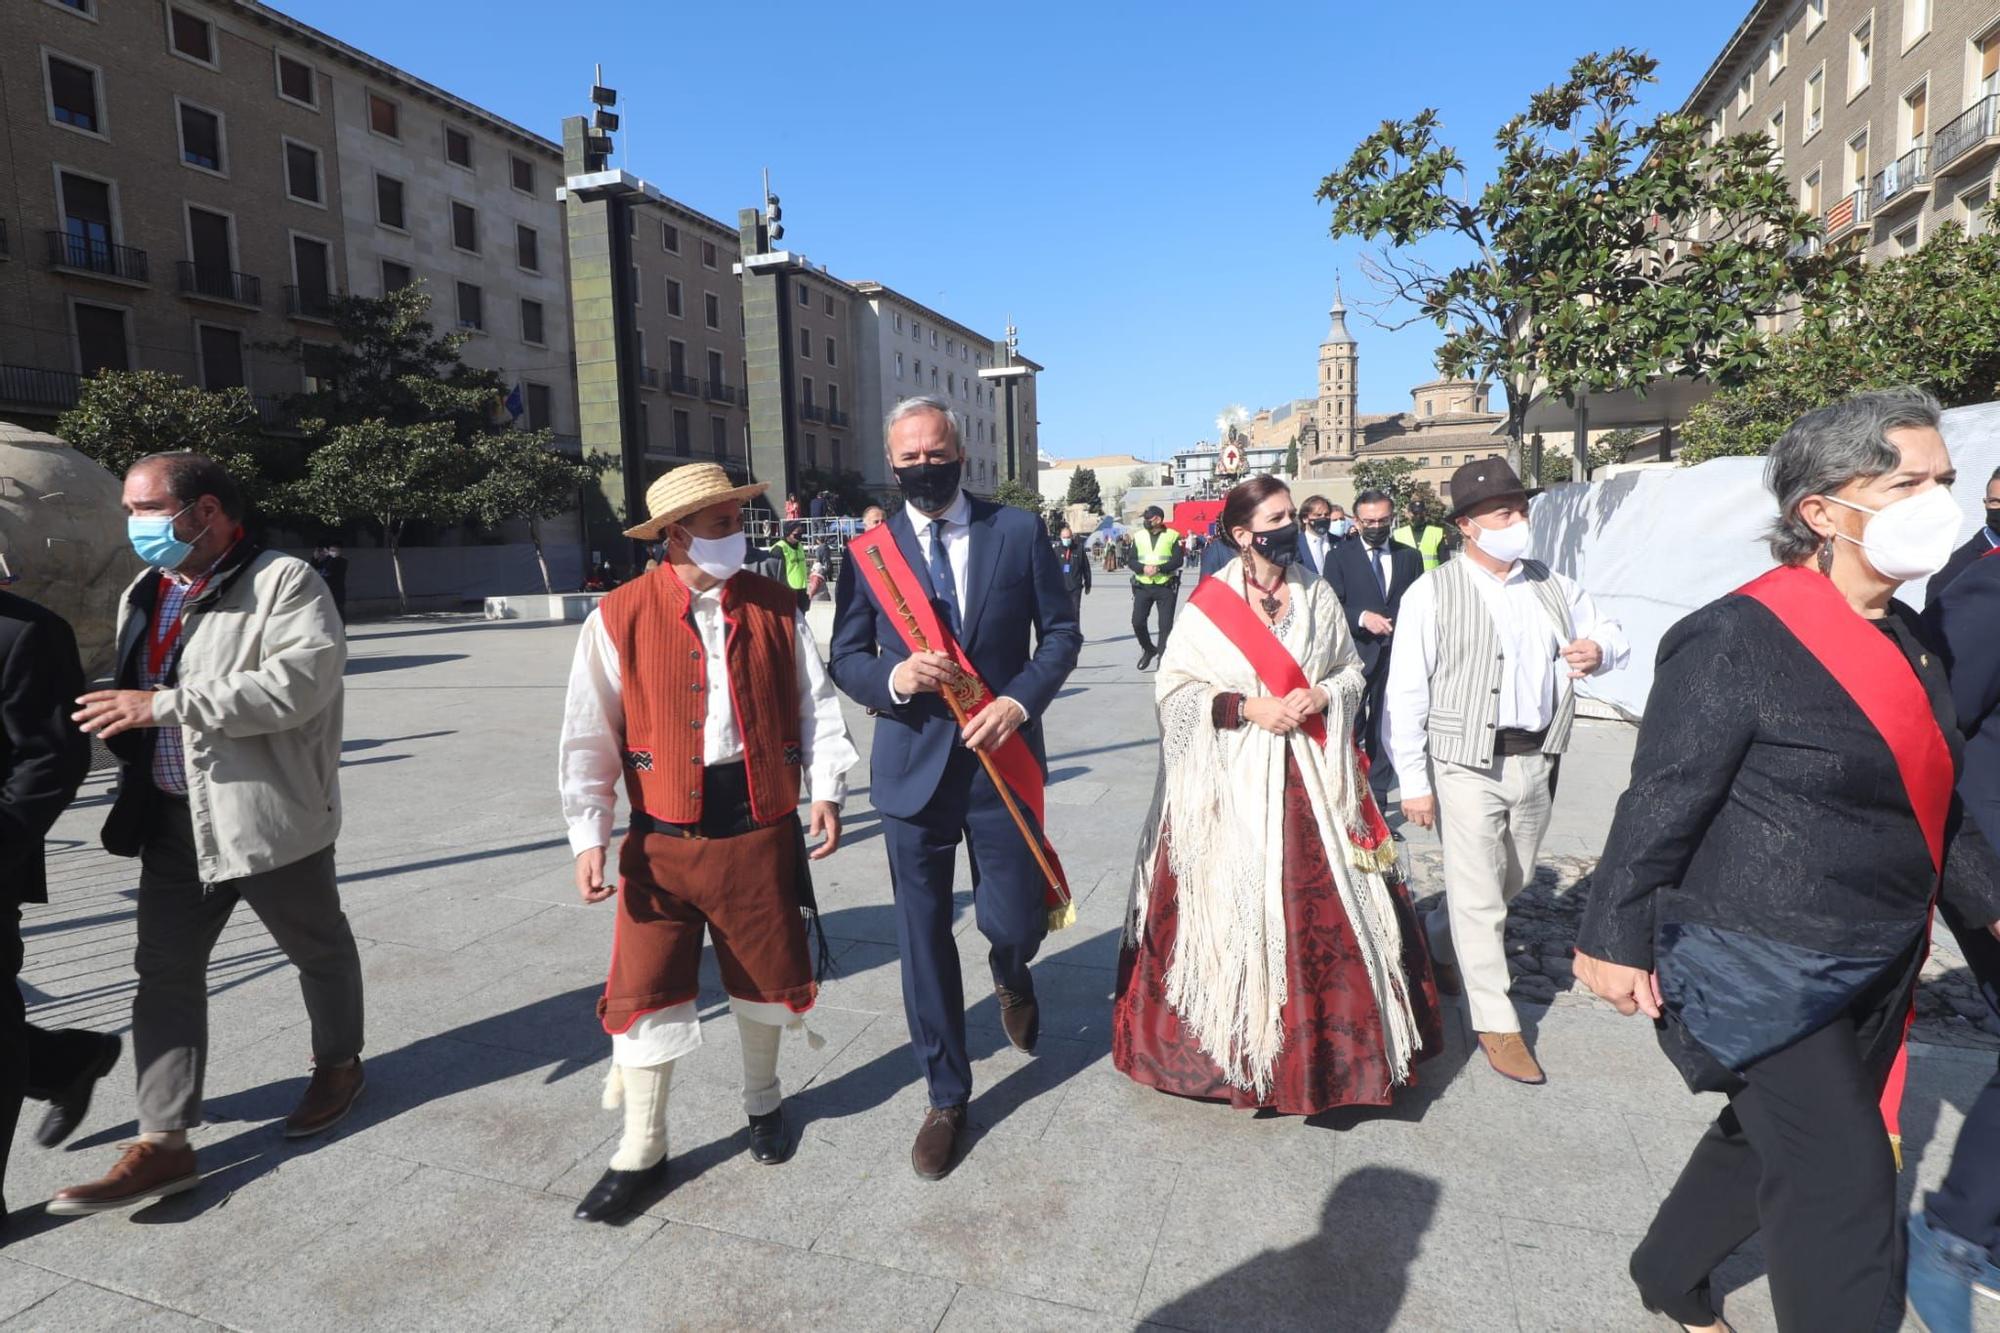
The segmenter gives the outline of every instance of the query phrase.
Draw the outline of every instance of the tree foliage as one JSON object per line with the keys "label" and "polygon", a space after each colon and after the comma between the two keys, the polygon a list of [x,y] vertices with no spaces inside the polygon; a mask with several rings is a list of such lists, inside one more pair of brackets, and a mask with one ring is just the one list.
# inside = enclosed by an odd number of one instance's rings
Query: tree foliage
{"label": "tree foliage", "polygon": [[59,418],[56,431],[67,443],[120,477],[140,458],[153,453],[185,450],[206,454],[225,466],[243,489],[247,501],[267,515],[275,498],[270,474],[277,448],[264,434],[251,397],[242,387],[211,392],[163,371],[102,371],[82,381],[78,404]]}
{"label": "tree foliage", "polygon": [[1102,496],[1100,485],[1094,469],[1079,466],[1071,472],[1065,497],[1065,505],[1082,505],[1092,512],[1101,512]]}
{"label": "tree foliage", "polygon": [[1403,511],[1412,501],[1423,500],[1433,513],[1441,512],[1436,494],[1429,482],[1416,476],[1417,466],[1411,459],[1400,457],[1363,459],[1355,465],[1352,476],[1356,492],[1377,489],[1387,492],[1395,502],[1398,510]]}
{"label": "tree foliage", "polygon": [[440,335],[430,321],[431,298],[420,281],[377,298],[345,295],[332,301],[330,317],[338,342],[294,338],[278,348],[307,367],[317,388],[292,397],[288,406],[303,420],[335,427],[377,420],[395,426],[445,422],[462,441],[494,424],[505,390],[497,372],[465,365],[459,354],[469,335],[457,329]]}
{"label": "tree foliage", "polygon": [[1026,510],[1039,516],[1043,512],[1044,502],[1039,492],[1028,487],[1017,479],[1009,478],[1002,481],[995,490],[993,498],[999,503]]}
{"label": "tree foliage", "polygon": [[[1316,197],[1332,205],[1331,235],[1387,242],[1368,268],[1390,304],[1411,311],[1388,328],[1429,321],[1445,335],[1437,355],[1441,374],[1502,384],[1517,459],[1525,414],[1534,394],[1546,391],[1572,402],[1579,392],[1638,388],[1663,375],[1701,375],[1732,384],[1758,371],[1769,354],[1757,322],[1817,293],[1848,267],[1848,258],[1816,247],[1820,223],[1799,210],[1762,134],[1739,135],[1712,142],[1701,118],[1670,113],[1640,124],[1632,119],[1640,87],[1653,81],[1657,60],[1622,47],[1576,60],[1566,79],[1531,96],[1527,110],[1503,124],[1494,138],[1499,160],[1493,179],[1475,194],[1461,155],[1443,141],[1436,110],[1386,122],[1322,181]],[[1450,259],[1434,262],[1413,252],[1428,241]]]}
{"label": "tree foliage", "polygon": [[[1628,429],[1608,432],[1596,443],[1590,445],[1588,451],[1589,472],[1593,475],[1602,467],[1622,461],[1625,449],[1642,436],[1642,432]],[[1545,449],[1540,476],[1541,483],[1551,485],[1573,480],[1574,460],[1572,451],[1567,447]]]}
{"label": "tree foliage", "polygon": [[1948,407],[2000,399],[2000,209],[1994,210],[1984,235],[1970,239],[1954,221],[1942,224],[1916,253],[1875,262],[1799,313],[1797,322],[1773,340],[1769,364],[1739,385],[1725,388],[1692,411],[1682,430],[1681,462],[1690,465],[1721,456],[1765,454],[1792,421],[1805,412],[1862,390],[1912,384],[1927,389]]}
{"label": "tree foliage", "polygon": [[447,524],[475,515],[482,450],[459,440],[448,421],[400,425],[373,419],[335,427],[312,455],[298,489],[303,507],[330,524],[370,521],[379,528],[391,557],[400,609],[408,612],[408,597],[399,555],[403,534],[411,520]]}
{"label": "tree foliage", "polygon": [[473,464],[477,478],[466,498],[468,513],[492,527],[514,518],[526,521],[546,593],[554,593],[543,547],[540,523],[576,510],[582,488],[593,483],[611,462],[605,457],[579,457],[557,449],[548,431],[495,431],[475,438],[472,446]]}

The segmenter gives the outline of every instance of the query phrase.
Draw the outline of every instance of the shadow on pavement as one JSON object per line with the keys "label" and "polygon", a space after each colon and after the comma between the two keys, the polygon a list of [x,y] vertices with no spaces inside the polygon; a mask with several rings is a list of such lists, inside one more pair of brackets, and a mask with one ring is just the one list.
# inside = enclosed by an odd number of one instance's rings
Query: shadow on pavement
{"label": "shadow on pavement", "polygon": [[347,662],[345,674],[351,676],[407,669],[466,659],[470,655],[463,653],[387,655],[376,657],[352,657]]}

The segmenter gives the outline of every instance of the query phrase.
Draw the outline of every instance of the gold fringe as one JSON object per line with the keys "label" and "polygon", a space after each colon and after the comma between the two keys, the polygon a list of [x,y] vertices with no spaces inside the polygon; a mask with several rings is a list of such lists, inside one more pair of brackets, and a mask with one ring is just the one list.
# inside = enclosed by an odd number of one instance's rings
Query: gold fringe
{"label": "gold fringe", "polygon": [[1902,1147],[1902,1136],[1898,1133],[1893,1133],[1889,1135],[1896,1171],[1900,1174],[1904,1167],[1904,1161]]}
{"label": "gold fringe", "polygon": [[1070,900],[1048,912],[1047,928],[1051,933],[1075,924],[1078,918],[1074,901]]}
{"label": "gold fringe", "polygon": [[1385,873],[1395,868],[1397,861],[1396,841],[1392,838],[1385,838],[1379,846],[1371,850],[1361,846],[1350,838],[1350,864],[1359,869]]}

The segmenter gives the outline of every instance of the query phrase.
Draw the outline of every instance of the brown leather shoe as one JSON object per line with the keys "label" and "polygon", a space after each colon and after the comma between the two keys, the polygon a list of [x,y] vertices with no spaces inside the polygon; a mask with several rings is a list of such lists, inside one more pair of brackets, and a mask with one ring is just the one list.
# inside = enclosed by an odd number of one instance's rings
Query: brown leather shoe
{"label": "brown leather shoe", "polygon": [[327,1130],[346,1116],[365,1086],[365,1076],[358,1056],[351,1064],[329,1067],[315,1066],[309,1084],[298,1105],[285,1122],[284,1137],[292,1139],[309,1137]]}
{"label": "brown leather shoe", "polygon": [[1017,991],[996,983],[996,996],[999,1003],[1003,1028],[1011,1044],[1021,1052],[1033,1054],[1037,1043],[1039,1032],[1039,1018],[1038,1003],[1032,991]]}
{"label": "brown leather shoe", "polygon": [[959,1137],[966,1123],[966,1108],[962,1106],[928,1109],[912,1149],[912,1164],[917,1175],[928,1180],[938,1180],[947,1175],[952,1168]]}
{"label": "brown leather shoe", "polygon": [[192,1188],[200,1181],[192,1145],[171,1146],[145,1141],[122,1143],[123,1155],[106,1175],[91,1183],[63,1188],[46,1205],[46,1213],[59,1216],[78,1216],[119,1209],[158,1200]]}
{"label": "brown leather shoe", "polygon": [[1522,1084],[1539,1085],[1546,1082],[1546,1076],[1519,1032],[1487,1033],[1477,1033],[1479,1043],[1493,1069],[1504,1077]]}

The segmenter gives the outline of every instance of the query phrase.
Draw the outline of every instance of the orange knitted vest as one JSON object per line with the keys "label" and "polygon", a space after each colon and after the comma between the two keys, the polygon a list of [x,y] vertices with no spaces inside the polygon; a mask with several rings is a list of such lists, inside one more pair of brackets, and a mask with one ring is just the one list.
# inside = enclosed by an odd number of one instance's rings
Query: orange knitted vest
{"label": "orange knitted vest", "polygon": [[792,590],[747,570],[734,575],[723,587],[722,608],[726,625],[724,663],[708,662],[690,610],[691,593],[670,563],[619,587],[603,598],[599,612],[619,659],[625,728],[624,762],[628,796],[634,809],[666,822],[689,825],[701,820],[703,748],[709,670],[726,669],[735,720],[743,741],[753,818],[765,825],[795,812],[799,801],[802,752],[796,661],[795,595]]}

